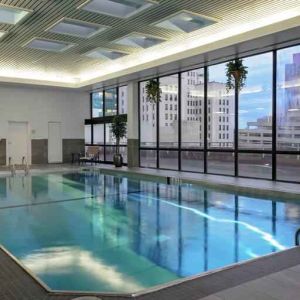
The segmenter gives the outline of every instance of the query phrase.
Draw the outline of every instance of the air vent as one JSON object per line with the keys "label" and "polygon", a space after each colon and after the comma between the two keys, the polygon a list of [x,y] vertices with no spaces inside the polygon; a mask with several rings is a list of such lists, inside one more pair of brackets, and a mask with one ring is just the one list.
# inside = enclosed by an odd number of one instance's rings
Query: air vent
{"label": "air vent", "polygon": [[93,36],[107,29],[109,27],[96,24],[79,21],[75,20],[67,19],[62,19],[57,23],[47,30],[53,33],[62,34],[78,37],[83,38],[88,38]]}
{"label": "air vent", "polygon": [[42,50],[56,52],[61,52],[65,51],[75,45],[59,41],[35,38],[25,45],[25,46],[33,49],[37,49]]}
{"label": "air vent", "polygon": [[165,40],[156,37],[148,36],[140,34],[131,34],[127,36],[126,36],[115,41],[114,42],[121,45],[133,47],[143,48],[145,49],[159,44],[165,42]]}
{"label": "air vent", "polygon": [[182,12],[172,15],[154,24],[155,26],[175,31],[189,33],[203,28],[210,25],[214,24],[219,20],[201,15],[200,15],[185,11],[182,11]]}
{"label": "air vent", "polygon": [[108,15],[121,18],[127,18],[132,16],[153,6],[157,2],[149,0],[89,0],[79,7],[80,8],[87,11]]}
{"label": "air vent", "polygon": [[19,8],[8,6],[0,5],[0,23],[10,24],[11,25],[15,25],[21,21],[23,19],[29,14],[30,14],[30,11]]}
{"label": "air vent", "polygon": [[97,48],[85,54],[85,56],[92,58],[99,59],[107,59],[114,60],[122,57],[128,55],[128,53],[118,51],[114,50],[99,48]]}

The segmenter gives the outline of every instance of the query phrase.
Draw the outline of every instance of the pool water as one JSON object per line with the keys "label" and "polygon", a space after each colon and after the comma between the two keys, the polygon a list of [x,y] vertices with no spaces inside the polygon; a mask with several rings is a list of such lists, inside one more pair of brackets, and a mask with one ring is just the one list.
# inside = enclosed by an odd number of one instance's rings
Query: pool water
{"label": "pool water", "polygon": [[26,177],[0,178],[0,243],[34,274],[54,290],[74,290],[125,293],[131,293],[161,284],[257,257],[293,246],[295,232],[300,225],[300,206],[297,201],[287,202],[276,200],[254,198],[207,189],[194,185],[169,185],[88,171],[72,173],[57,173]]}

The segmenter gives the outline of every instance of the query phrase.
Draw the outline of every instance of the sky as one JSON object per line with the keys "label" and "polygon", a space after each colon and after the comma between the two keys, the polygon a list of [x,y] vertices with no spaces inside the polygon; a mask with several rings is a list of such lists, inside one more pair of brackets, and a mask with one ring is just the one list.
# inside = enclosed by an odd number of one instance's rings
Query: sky
{"label": "sky", "polygon": [[[243,59],[244,65],[248,67],[248,73],[246,83],[246,85],[240,93],[239,102],[239,128],[243,129],[247,127],[247,122],[251,121],[255,121],[259,118],[272,115],[272,52],[261,54]],[[277,70],[278,78],[277,76],[278,98],[278,109],[284,101],[284,90],[280,88],[284,84],[285,68],[285,64],[292,63],[293,53],[300,53],[300,46],[293,47],[279,50],[277,59],[278,65]],[[211,81],[226,82],[225,69],[226,63],[209,67],[209,80]]]}

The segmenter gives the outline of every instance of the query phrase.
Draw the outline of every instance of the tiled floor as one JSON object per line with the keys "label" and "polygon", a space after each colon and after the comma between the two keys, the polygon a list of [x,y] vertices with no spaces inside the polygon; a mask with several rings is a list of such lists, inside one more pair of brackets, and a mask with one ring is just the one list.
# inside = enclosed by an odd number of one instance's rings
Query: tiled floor
{"label": "tiled floor", "polygon": [[[300,299],[300,248],[295,248],[260,258],[215,272],[211,272],[201,276],[146,293],[126,297],[110,296],[100,296],[104,300],[108,299],[173,300],[278,300],[295,300]],[[218,186],[223,189],[235,189],[240,192],[268,195],[277,195],[300,199],[300,185],[267,181],[207,175],[143,169],[133,169],[124,168],[116,170],[125,174],[129,172],[135,176],[146,176],[150,178],[165,181],[167,176],[179,177],[184,181],[201,183],[207,186]],[[76,294],[58,294],[50,293],[46,290],[26,272],[9,256],[2,250],[0,250],[0,300],[68,300],[84,295]],[[51,171],[66,171],[78,167],[67,165],[51,166]],[[32,173],[50,171],[49,167],[37,166],[33,168]],[[99,167],[109,172],[115,172],[115,167],[104,165]]]}

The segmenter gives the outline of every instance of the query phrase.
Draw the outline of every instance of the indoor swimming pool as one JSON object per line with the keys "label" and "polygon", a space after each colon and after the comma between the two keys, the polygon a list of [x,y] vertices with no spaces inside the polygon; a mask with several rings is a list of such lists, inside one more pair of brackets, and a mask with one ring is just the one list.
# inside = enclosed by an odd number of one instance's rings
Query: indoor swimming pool
{"label": "indoor swimming pool", "polygon": [[78,172],[62,173],[53,173],[28,176],[0,177],[0,244],[14,256],[29,270],[53,290],[69,290],[120,293],[131,293],[226,266],[274,252],[283,250],[293,246],[295,232],[300,226],[300,202],[277,199],[264,199],[224,192],[190,184],[171,185],[127,177],[110,175],[96,171],[83,170]]}

